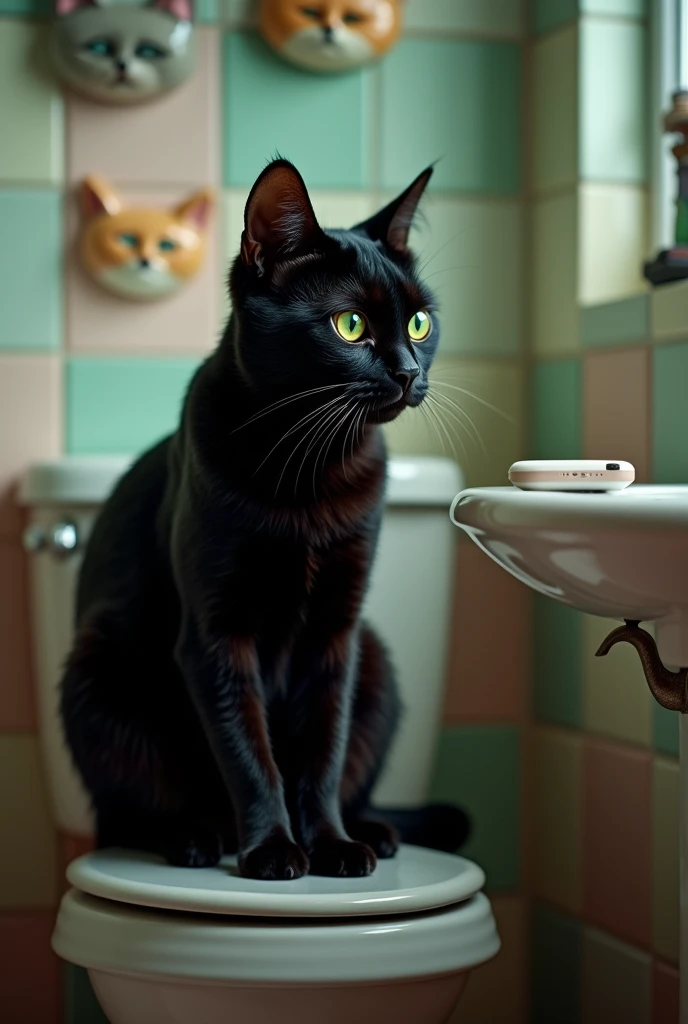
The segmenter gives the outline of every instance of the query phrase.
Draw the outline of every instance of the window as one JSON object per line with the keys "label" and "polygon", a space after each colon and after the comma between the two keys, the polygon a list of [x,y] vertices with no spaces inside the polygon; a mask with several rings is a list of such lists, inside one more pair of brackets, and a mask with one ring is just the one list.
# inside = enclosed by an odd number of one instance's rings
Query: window
{"label": "window", "polygon": [[652,248],[655,252],[671,245],[674,240],[676,211],[675,206],[677,186],[676,161],[672,154],[670,137],[662,129],[662,117],[671,107],[671,95],[680,88],[688,89],[688,0],[655,0],[650,4],[652,51],[651,61],[652,71],[651,120],[650,128],[652,203]]}

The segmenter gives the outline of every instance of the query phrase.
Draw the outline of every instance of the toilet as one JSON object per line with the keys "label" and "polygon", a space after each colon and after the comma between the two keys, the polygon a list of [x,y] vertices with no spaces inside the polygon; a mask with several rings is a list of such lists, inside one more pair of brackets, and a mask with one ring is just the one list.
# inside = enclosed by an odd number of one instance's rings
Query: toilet
{"label": "toilet", "polygon": [[[464,858],[418,847],[403,846],[395,859],[381,861],[371,877],[354,879],[307,877],[291,882],[260,882],[239,877],[234,857],[225,857],[215,869],[173,868],[154,856],[123,850],[98,850],[72,861],[66,874],[71,887],[62,899],[52,945],[62,959],[87,969],[97,997],[111,1024],[347,1024],[351,1023],[442,1024],[452,1017],[472,969],[497,955],[499,940],[480,867]],[[456,464],[436,457],[390,459],[386,507],[377,558],[364,612],[391,650],[406,711],[397,740],[373,798],[376,805],[415,809],[427,801],[439,725],[449,633],[454,535],[447,508],[463,484]],[[24,545],[31,554],[31,593],[40,736],[47,789],[56,826],[65,833],[87,837],[94,833],[89,803],[64,745],[58,714],[59,670],[70,645],[75,588],[81,555],[98,510],[131,461],[130,457],[71,457],[31,466],[23,481],[19,498],[29,511]],[[414,581],[413,598],[408,593],[408,578]]]}

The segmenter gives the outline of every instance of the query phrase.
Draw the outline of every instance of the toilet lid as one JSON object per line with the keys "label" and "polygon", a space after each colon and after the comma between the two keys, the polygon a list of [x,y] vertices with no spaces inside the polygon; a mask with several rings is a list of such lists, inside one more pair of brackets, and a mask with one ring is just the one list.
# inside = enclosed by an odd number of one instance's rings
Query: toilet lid
{"label": "toilet lid", "polygon": [[67,875],[71,885],[82,892],[109,900],[156,909],[243,916],[280,917],[344,917],[403,914],[440,908],[467,900],[481,889],[485,881],[484,872],[476,865],[460,857],[418,847],[402,846],[395,858],[380,861],[372,875],[364,878],[330,878],[309,876],[293,881],[260,881],[243,878],[238,874],[235,857],[225,857],[217,867],[189,869],[169,866],[155,856],[124,850],[101,850],[81,856],[69,865]]}

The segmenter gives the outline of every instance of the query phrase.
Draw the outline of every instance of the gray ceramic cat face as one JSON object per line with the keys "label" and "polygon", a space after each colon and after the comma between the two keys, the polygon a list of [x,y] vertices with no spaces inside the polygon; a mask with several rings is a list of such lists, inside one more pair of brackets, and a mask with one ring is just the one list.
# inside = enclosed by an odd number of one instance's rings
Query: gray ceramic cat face
{"label": "gray ceramic cat face", "polygon": [[195,42],[192,23],[192,0],[154,0],[146,5],[111,3],[101,6],[89,0],[56,0],[56,19],[54,23],[53,52],[58,72],[66,82],[81,93],[100,101],[127,104],[150,100],[180,85],[195,69]]}

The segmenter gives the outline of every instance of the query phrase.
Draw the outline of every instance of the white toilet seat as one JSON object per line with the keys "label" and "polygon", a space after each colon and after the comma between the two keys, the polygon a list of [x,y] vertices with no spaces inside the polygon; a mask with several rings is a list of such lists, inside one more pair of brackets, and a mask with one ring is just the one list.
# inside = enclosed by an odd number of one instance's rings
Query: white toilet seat
{"label": "white toilet seat", "polygon": [[[413,847],[402,847],[396,859],[381,862],[372,876],[364,879],[332,879],[309,877],[288,883],[254,882],[218,869],[175,869],[143,855],[122,851],[98,851],[72,862],[67,875],[74,888],[63,897],[52,946],[61,958],[97,972],[218,982],[317,984],[386,981],[449,974],[467,970],[495,956],[500,944],[488,899],[479,891],[485,876],[479,867],[461,858]],[[232,869],[231,858],[220,866]]]}

